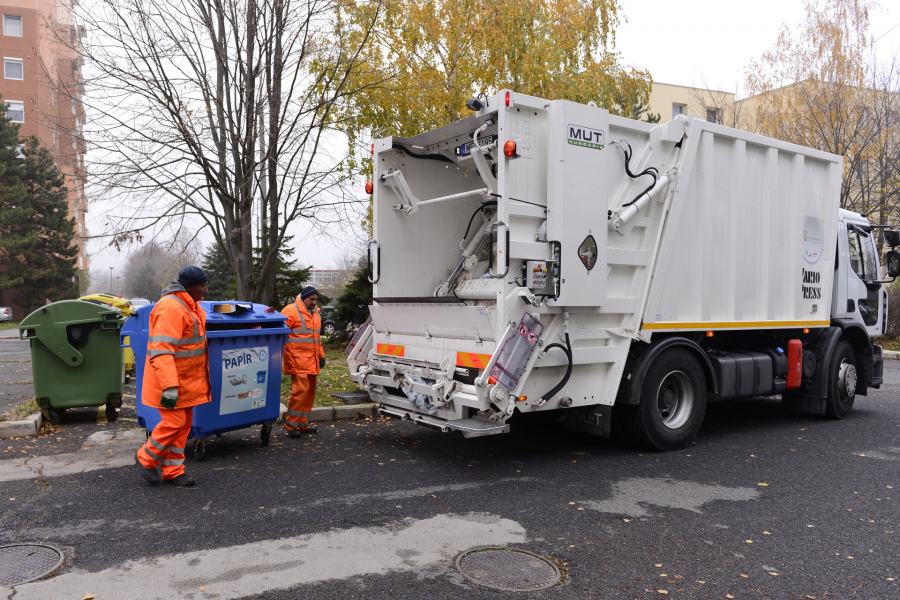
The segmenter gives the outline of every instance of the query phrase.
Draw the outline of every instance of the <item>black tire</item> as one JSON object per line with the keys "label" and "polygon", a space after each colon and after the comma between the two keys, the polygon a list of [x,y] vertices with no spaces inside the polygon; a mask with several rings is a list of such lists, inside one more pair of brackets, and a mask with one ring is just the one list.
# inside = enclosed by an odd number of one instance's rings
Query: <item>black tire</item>
{"label": "black tire", "polygon": [[195,443],[194,453],[197,460],[202,462],[206,456],[206,444],[201,440],[197,440]]}
{"label": "black tire", "polygon": [[263,425],[261,428],[260,436],[261,438],[261,445],[266,446],[269,444],[270,440],[271,426]]}
{"label": "black tire", "polygon": [[672,348],[659,355],[650,366],[643,380],[640,403],[636,405],[626,405],[621,407],[622,426],[632,440],[644,446],[661,451],[671,451],[686,447],[695,438],[705,414],[707,389],[704,374],[697,360],[690,351],[680,348]]}
{"label": "black tire", "polygon": [[55,409],[51,408],[46,409],[42,410],[43,415],[42,416],[53,425],[58,425],[60,420],[59,415]]}
{"label": "black tire", "polygon": [[105,411],[106,417],[108,422],[114,422],[117,420],[118,414],[116,407],[107,405]]}
{"label": "black tire", "polygon": [[[834,349],[829,366],[827,394],[825,410],[827,418],[839,420],[847,417],[852,410],[855,398],[856,379],[858,371],[856,356],[851,344],[845,340],[840,340]],[[851,394],[846,392],[845,383],[849,373],[842,375],[842,370],[845,364],[852,368],[852,377]]]}

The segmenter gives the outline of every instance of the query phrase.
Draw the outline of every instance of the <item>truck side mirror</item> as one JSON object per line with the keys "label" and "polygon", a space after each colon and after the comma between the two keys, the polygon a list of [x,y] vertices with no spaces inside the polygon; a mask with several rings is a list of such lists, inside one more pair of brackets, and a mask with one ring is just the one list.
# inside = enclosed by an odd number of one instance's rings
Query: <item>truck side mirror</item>
{"label": "truck side mirror", "polygon": [[888,228],[884,230],[884,240],[886,244],[893,248],[900,246],[900,230]]}
{"label": "truck side mirror", "polygon": [[886,253],[886,263],[888,276],[893,278],[900,276],[900,252],[891,250]]}

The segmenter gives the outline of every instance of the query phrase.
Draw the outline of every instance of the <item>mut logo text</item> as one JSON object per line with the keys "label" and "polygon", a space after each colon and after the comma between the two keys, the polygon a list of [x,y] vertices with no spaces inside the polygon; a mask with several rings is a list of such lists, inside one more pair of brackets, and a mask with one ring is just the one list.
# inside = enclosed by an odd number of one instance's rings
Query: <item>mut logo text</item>
{"label": "mut logo text", "polygon": [[598,149],[604,149],[604,131],[598,130],[576,125],[568,124],[568,144]]}

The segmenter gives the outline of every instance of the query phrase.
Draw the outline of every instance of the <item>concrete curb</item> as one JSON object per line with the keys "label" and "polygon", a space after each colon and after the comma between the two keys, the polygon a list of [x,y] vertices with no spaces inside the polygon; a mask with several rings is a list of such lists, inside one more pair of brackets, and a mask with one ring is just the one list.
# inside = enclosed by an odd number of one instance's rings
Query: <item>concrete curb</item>
{"label": "concrete curb", "polygon": [[[362,404],[356,405],[332,407],[319,407],[313,408],[309,417],[309,422],[316,422],[331,421],[343,419],[352,419],[360,415],[364,417],[373,417],[377,416],[377,404]],[[282,402],[280,410],[280,417],[283,421],[287,408]]]}
{"label": "concrete curb", "polygon": [[900,352],[887,350],[883,350],[883,357],[886,359],[896,360],[900,360]]}
{"label": "concrete curb", "polygon": [[41,426],[42,420],[42,415],[39,411],[28,416],[26,419],[18,421],[6,421],[0,422],[0,439],[5,439],[13,437],[26,437],[35,435]]}

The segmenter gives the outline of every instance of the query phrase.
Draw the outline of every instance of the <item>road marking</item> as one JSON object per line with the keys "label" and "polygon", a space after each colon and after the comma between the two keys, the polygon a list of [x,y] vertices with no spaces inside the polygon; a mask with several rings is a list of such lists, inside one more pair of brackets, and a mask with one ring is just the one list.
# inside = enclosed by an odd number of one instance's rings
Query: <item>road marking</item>
{"label": "road marking", "polygon": [[665,508],[676,508],[701,513],[700,507],[704,504],[717,500],[748,501],[758,497],[758,490],[754,488],[732,488],[716,485],[709,485],[685,481],[678,481],[667,478],[632,478],[613,484],[613,497],[603,501],[580,501],[579,504],[596,511],[640,517],[650,515],[644,505],[649,504]]}
{"label": "road marking", "polygon": [[122,431],[101,431],[90,435],[80,451],[72,453],[17,459],[0,460],[0,482],[36,478],[40,476],[51,477],[135,465],[135,452],[144,442],[146,438],[144,430],[137,429]]}
{"label": "road marking", "polygon": [[321,499],[310,503],[310,506],[318,506],[329,503],[343,503],[347,505],[359,504],[364,501],[377,499],[384,500],[394,500],[414,497],[419,498],[431,494],[472,489],[488,485],[496,485],[508,483],[518,483],[535,481],[533,477],[501,478],[494,481],[487,481],[476,483],[464,483],[425,487],[406,490],[396,490],[390,492],[348,495],[335,498]]}
{"label": "road marking", "polygon": [[[882,448],[885,452],[878,451],[876,450],[872,450],[861,452],[854,452],[854,454],[862,457],[893,461],[900,460],[900,448],[896,447],[890,447],[886,448]],[[887,454],[884,452],[891,453]]]}
{"label": "road marking", "polygon": [[419,577],[438,576],[446,571],[452,558],[462,551],[479,546],[503,546],[525,542],[526,532],[518,522],[490,515],[471,513],[466,515],[441,515],[418,521],[409,519],[391,526],[334,530],[322,533],[270,540],[223,548],[129,561],[118,567],[92,573],[81,571],[66,573],[44,581],[16,586],[15,600],[41,600],[71,598],[73,590],[87,590],[101,598],[127,598],[131,600],[146,600],[186,598],[215,598],[225,600],[329,580],[339,580],[366,575],[378,575],[400,572],[415,572]]}

